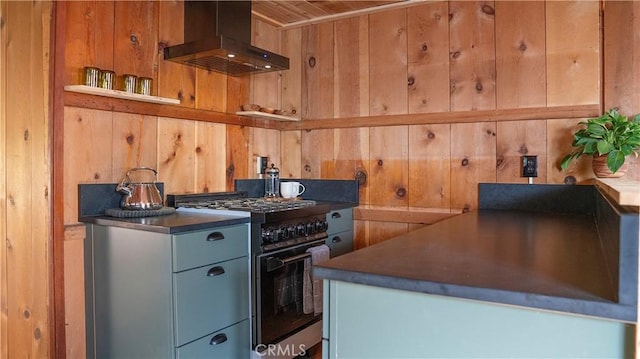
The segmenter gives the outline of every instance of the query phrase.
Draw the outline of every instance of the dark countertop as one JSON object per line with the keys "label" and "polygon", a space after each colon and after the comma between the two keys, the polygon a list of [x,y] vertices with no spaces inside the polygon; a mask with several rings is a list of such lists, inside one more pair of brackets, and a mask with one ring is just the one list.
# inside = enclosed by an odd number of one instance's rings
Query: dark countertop
{"label": "dark countertop", "polygon": [[618,283],[611,278],[593,214],[569,214],[545,213],[511,210],[482,209],[460,215],[372,246],[329,260],[314,267],[314,274],[322,278],[441,295],[573,313],[631,322],[636,320],[636,305],[619,303]]}
{"label": "dark countertop", "polygon": [[137,218],[118,218],[102,215],[81,217],[79,220],[84,223],[118,227],[162,233],[171,234],[176,234],[191,231],[202,230],[214,227],[219,227],[251,222],[251,217],[244,217],[221,215],[177,212],[169,215]]}

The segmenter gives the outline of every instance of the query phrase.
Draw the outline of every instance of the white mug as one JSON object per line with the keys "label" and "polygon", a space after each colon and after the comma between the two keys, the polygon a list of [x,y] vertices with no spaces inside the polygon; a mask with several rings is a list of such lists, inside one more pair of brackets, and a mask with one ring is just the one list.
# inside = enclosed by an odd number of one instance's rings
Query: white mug
{"label": "white mug", "polygon": [[304,193],[305,189],[304,185],[298,182],[280,182],[280,193],[283,198],[294,198]]}

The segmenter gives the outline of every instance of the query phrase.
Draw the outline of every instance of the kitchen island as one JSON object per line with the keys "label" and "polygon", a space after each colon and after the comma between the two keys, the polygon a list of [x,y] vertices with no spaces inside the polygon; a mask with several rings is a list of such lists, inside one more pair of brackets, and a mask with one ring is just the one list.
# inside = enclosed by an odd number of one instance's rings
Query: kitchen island
{"label": "kitchen island", "polygon": [[324,356],[332,358],[381,357],[628,357],[633,351],[637,301],[638,213],[616,205],[594,186],[523,185],[480,184],[479,209],[320,264],[314,268],[314,274],[325,279],[325,311],[329,315],[324,327]]}

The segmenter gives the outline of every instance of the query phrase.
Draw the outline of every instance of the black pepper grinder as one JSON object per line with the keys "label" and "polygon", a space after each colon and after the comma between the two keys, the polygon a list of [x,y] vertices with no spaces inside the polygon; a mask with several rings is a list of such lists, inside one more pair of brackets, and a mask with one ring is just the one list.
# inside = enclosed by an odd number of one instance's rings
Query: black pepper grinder
{"label": "black pepper grinder", "polygon": [[265,197],[269,197],[271,198],[280,196],[279,189],[280,182],[279,175],[279,169],[272,163],[270,168],[267,168],[265,171],[266,176],[265,179]]}

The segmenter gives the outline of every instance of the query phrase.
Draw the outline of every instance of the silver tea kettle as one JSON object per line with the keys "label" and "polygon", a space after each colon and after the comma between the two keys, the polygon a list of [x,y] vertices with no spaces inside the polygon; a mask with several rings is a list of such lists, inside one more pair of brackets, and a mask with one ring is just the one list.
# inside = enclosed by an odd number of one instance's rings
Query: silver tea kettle
{"label": "silver tea kettle", "polygon": [[[156,185],[157,171],[154,169],[146,167],[139,167],[128,170],[121,183],[116,187],[116,191],[121,193],[124,195],[119,206],[123,209],[134,210],[155,210],[163,208],[163,199]],[[138,182],[132,183],[129,174],[135,171],[144,171],[142,170],[152,171],[154,174],[153,182]]]}

